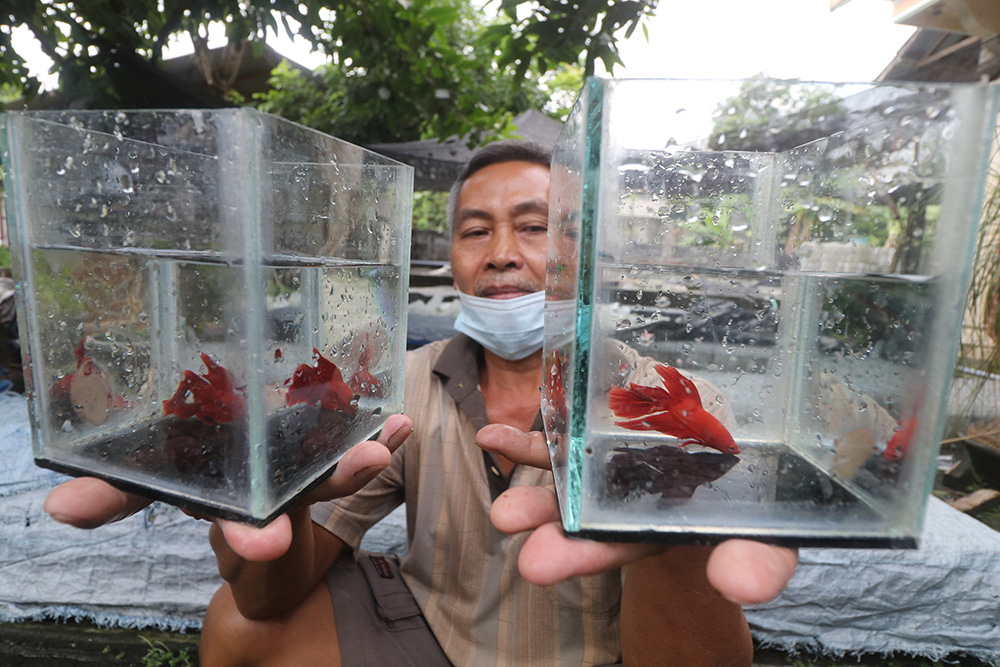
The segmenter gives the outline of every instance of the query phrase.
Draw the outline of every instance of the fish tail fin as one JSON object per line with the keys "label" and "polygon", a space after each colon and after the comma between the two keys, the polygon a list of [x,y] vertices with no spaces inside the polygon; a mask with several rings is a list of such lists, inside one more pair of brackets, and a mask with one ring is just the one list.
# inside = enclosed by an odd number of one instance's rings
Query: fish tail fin
{"label": "fish tail fin", "polygon": [[[683,432],[684,426],[682,422],[677,416],[666,411],[651,415],[647,414],[630,420],[615,422],[617,426],[630,430],[641,430],[646,431],[655,430],[670,435],[675,435],[679,432]],[[683,434],[678,437],[685,437]]]}
{"label": "fish tail fin", "polygon": [[624,419],[634,419],[669,409],[670,397],[665,390],[655,387],[648,387],[631,383],[628,390],[613,385],[609,393],[609,406],[615,416]]}

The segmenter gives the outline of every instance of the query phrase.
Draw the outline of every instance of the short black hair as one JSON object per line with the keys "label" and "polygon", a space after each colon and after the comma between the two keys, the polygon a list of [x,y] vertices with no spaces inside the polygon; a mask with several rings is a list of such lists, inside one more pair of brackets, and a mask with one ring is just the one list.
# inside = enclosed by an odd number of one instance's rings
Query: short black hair
{"label": "short black hair", "polygon": [[465,182],[478,171],[494,164],[519,161],[537,164],[549,169],[551,165],[552,147],[534,141],[524,140],[502,140],[484,146],[477,150],[464,166],[449,193],[446,212],[446,223],[449,231],[453,231],[458,197]]}

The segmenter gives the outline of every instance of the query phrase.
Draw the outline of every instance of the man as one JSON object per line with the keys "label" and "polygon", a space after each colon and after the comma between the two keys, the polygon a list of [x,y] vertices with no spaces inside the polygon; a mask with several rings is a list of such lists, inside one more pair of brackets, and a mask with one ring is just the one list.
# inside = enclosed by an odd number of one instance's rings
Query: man
{"label": "man", "polygon": [[[308,499],[324,500],[361,491],[338,502],[296,507],[263,531],[219,521],[209,533],[226,584],[212,600],[202,635],[202,664],[415,664],[604,664],[749,665],[751,660],[749,634],[739,606],[717,593],[713,585],[737,602],[756,602],[777,594],[794,570],[794,552],[734,540],[715,549],[602,544],[567,539],[561,534],[539,420],[541,367],[541,297],[545,276],[549,170],[547,151],[523,142],[505,142],[486,147],[474,156],[453,189],[448,212],[453,225],[452,270],[464,309],[455,327],[467,334],[429,345],[408,354],[405,405],[414,422],[400,415],[389,420],[378,443],[364,443],[349,451],[333,477]],[[51,495],[46,510],[77,526],[98,524],[131,511],[139,501],[88,480],[75,480]],[[353,564],[363,531],[404,500],[407,508],[409,551],[401,564],[363,555]]]}

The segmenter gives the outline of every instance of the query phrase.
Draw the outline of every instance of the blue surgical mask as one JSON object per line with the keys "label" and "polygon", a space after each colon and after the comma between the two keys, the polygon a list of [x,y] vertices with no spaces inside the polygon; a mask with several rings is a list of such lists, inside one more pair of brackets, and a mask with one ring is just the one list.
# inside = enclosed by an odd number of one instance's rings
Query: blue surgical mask
{"label": "blue surgical mask", "polygon": [[510,299],[497,299],[477,297],[459,292],[461,310],[456,320],[454,328],[470,337],[498,356],[511,361],[523,359],[542,347],[544,328],[544,316],[545,294],[543,290]]}

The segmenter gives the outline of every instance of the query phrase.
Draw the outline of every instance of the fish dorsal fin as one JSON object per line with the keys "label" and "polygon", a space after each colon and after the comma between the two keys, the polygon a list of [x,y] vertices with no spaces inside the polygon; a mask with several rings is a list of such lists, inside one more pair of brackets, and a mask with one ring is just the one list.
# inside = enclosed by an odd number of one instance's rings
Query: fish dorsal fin
{"label": "fish dorsal fin", "polygon": [[683,375],[675,368],[659,364],[654,368],[660,376],[676,407],[685,410],[692,410],[702,407],[702,403],[699,391],[694,383]]}

